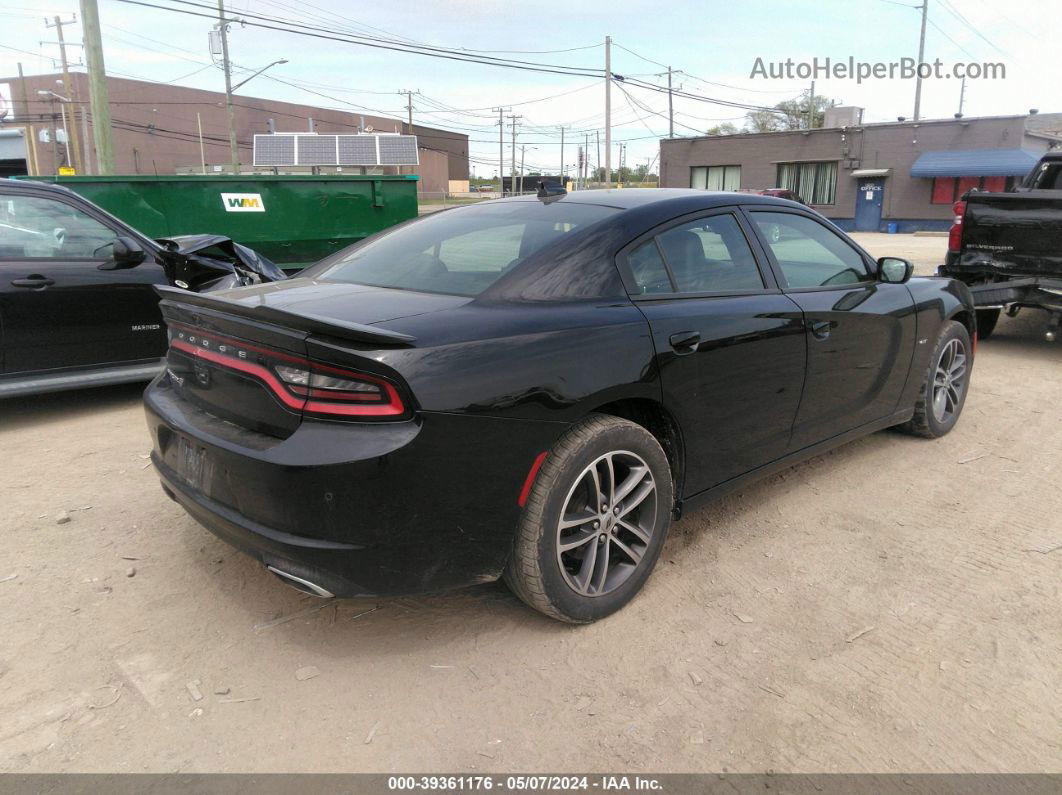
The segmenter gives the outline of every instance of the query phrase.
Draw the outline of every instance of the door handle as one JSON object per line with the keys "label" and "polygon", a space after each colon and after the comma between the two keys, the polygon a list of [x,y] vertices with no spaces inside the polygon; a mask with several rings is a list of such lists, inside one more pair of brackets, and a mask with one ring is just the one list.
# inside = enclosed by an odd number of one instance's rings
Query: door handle
{"label": "door handle", "polygon": [[832,323],[829,321],[815,321],[810,324],[810,330],[812,334],[816,339],[823,340],[829,338],[832,327]]}
{"label": "door handle", "polygon": [[700,333],[693,331],[689,331],[672,334],[669,338],[670,345],[677,354],[682,355],[688,354],[695,351],[700,341]]}
{"label": "door handle", "polygon": [[36,275],[26,278],[12,280],[11,284],[16,287],[41,288],[54,285],[55,280],[45,277]]}

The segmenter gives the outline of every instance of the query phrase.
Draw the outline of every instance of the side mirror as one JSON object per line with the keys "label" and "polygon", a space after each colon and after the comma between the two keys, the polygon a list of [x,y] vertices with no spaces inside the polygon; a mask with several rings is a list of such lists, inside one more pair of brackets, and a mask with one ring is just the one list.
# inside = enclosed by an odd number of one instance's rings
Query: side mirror
{"label": "side mirror", "polygon": [[890,257],[883,257],[877,260],[879,281],[892,284],[902,284],[907,282],[912,276],[914,267],[912,263],[902,258]]}
{"label": "side mirror", "polygon": [[99,248],[94,253],[98,256],[106,256],[105,249],[110,248],[110,261],[98,267],[102,270],[112,270],[129,269],[137,266],[146,259],[146,253],[136,241],[129,237],[119,236],[111,243]]}

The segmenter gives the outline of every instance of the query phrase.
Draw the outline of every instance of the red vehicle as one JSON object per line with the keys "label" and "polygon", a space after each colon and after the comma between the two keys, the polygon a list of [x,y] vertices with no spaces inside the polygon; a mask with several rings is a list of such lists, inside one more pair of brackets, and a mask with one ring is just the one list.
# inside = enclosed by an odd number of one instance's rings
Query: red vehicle
{"label": "red vehicle", "polygon": [[804,205],[809,206],[796,192],[789,189],[774,188],[756,191],[759,195],[770,196],[794,201]]}
{"label": "red vehicle", "polygon": [[[789,189],[777,188],[752,190],[751,192],[760,195],[784,199],[796,202],[805,206],[810,206],[796,192]],[[777,243],[781,238],[783,234],[782,228],[778,225],[774,225],[764,231],[769,239],[772,243]]]}

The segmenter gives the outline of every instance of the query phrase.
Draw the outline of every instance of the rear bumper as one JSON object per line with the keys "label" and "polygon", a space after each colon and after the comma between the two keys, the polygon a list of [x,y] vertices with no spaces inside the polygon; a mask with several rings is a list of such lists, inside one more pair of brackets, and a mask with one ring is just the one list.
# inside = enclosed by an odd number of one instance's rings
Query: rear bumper
{"label": "rear bumper", "polygon": [[145,392],[146,419],[154,441],[152,457],[166,492],[206,529],[269,566],[313,582],[336,596],[397,595],[441,590],[497,579],[507,559],[520,510],[516,502],[530,463],[564,430],[559,423],[513,421],[463,415],[424,414],[415,421],[388,423],[336,423],[305,420],[291,436],[283,440],[248,431],[218,419],[177,396],[163,374]]}
{"label": "rear bumper", "polygon": [[1062,309],[1062,274],[1055,276],[1032,276],[1017,274],[991,274],[992,281],[988,281],[988,276],[981,273],[970,274],[946,265],[938,269],[938,275],[949,276],[965,282],[969,287],[977,308],[998,308],[1016,304],[1026,306],[1038,306],[1050,309]]}

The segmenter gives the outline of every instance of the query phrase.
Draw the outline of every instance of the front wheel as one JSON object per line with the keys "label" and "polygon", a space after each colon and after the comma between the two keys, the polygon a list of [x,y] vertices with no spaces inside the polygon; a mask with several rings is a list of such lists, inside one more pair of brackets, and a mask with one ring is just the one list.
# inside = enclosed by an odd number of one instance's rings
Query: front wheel
{"label": "front wheel", "polygon": [[968,390],[972,362],[970,337],[965,327],[957,321],[946,321],[940,330],[916,404],[914,416],[903,428],[914,434],[928,438],[938,438],[948,433],[956,425],[963,408]]}
{"label": "front wheel", "polygon": [[504,578],[515,594],[530,606],[555,619],[572,623],[587,623],[614,613],[633,599],[651,573],[667,535],[673,502],[672,481],[667,459],[657,440],[642,426],[613,416],[591,415],[573,426],[550,450],[536,478],[520,522]]}

